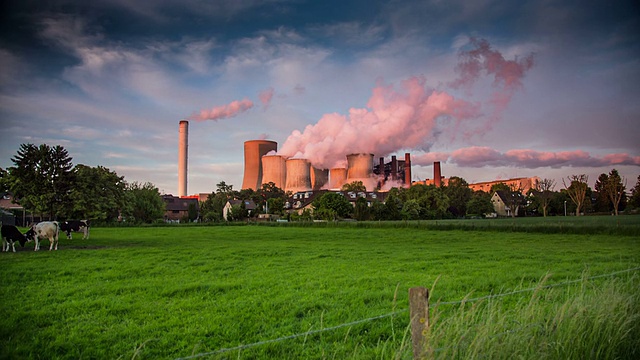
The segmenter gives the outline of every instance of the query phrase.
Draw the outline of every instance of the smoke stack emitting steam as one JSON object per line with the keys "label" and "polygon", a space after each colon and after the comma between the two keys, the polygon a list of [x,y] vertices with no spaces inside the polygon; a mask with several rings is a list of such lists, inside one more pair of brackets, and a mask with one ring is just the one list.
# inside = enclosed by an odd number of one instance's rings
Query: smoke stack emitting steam
{"label": "smoke stack emitting steam", "polygon": [[182,119],[179,123],[179,138],[178,161],[178,196],[180,197],[188,195],[187,194],[188,152],[188,121]]}

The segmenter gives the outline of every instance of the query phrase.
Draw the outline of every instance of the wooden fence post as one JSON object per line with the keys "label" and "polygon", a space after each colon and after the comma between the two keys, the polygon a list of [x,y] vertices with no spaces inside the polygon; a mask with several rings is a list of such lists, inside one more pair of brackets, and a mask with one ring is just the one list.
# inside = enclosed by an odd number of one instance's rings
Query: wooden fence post
{"label": "wooden fence post", "polygon": [[426,355],[426,337],[429,325],[428,289],[421,287],[409,288],[410,315],[411,327],[411,334],[413,349],[413,359],[423,359]]}

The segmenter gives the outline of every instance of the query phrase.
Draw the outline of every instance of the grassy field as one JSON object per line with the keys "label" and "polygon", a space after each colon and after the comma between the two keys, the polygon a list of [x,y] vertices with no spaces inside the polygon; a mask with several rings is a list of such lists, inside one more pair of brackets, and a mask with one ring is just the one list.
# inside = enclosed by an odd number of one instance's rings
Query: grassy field
{"label": "grassy field", "polygon": [[[305,227],[237,226],[188,226],[92,229],[90,240],[61,238],[59,251],[0,253],[4,274],[0,281],[0,358],[94,359],[173,359],[205,354],[202,358],[410,359],[407,289],[416,286],[433,287],[431,295],[433,325],[429,337],[430,356],[444,358],[498,358],[519,353],[522,358],[585,358],[590,350],[599,358],[636,358],[640,353],[640,270],[599,278],[590,277],[640,267],[640,237],[632,229],[638,229],[639,217],[624,217],[624,231],[614,222],[596,226],[588,233],[566,219],[561,231],[546,230],[527,219],[506,220],[489,228],[466,225],[455,231],[455,222],[436,223],[326,225]],[[458,301],[537,287],[537,290],[462,303]],[[563,284],[552,288],[540,287],[551,284]],[[507,231],[519,225],[519,232]]]}

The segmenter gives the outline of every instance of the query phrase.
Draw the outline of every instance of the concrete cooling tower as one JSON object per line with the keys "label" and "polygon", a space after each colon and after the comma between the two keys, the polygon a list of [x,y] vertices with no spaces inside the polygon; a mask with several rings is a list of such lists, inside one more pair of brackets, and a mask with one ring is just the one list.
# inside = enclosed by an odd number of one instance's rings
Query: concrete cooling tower
{"label": "concrete cooling tower", "polygon": [[362,182],[368,190],[372,190],[376,187],[377,183],[376,179],[373,178],[373,162],[374,154],[360,154],[353,154],[347,155],[347,160],[348,166],[346,183],[350,183],[358,181]]}
{"label": "concrete cooling tower", "polygon": [[286,180],[285,191],[300,192],[308,191],[312,190],[310,174],[310,163],[305,159],[288,159],[286,162]]}
{"label": "concrete cooling tower", "polygon": [[266,155],[262,157],[262,168],[263,172],[261,184],[266,184],[270,182],[274,183],[276,187],[284,190],[286,183],[286,160],[283,156],[277,155]]}
{"label": "concrete cooling tower", "polygon": [[332,190],[338,190],[346,183],[347,175],[347,168],[333,168],[329,170],[329,188]]}
{"label": "concrete cooling tower", "polygon": [[187,195],[187,193],[188,153],[188,121],[182,119],[179,123],[179,138],[178,161],[178,196],[182,197]]}
{"label": "concrete cooling tower", "polygon": [[271,151],[277,151],[277,142],[266,140],[251,140],[244,143],[244,175],[242,189],[250,189],[257,190],[261,187],[263,174],[262,167],[262,157]]}
{"label": "concrete cooling tower", "polygon": [[322,189],[322,187],[326,185],[329,179],[329,170],[327,169],[316,169],[316,168],[312,166],[310,171],[311,177],[311,181],[312,189],[314,190],[318,190]]}

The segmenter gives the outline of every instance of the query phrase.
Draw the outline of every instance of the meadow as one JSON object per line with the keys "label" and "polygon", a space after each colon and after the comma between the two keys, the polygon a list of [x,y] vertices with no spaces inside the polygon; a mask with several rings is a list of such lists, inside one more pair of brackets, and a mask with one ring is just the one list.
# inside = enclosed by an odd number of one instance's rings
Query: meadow
{"label": "meadow", "polygon": [[33,243],[17,253],[1,253],[0,259],[4,272],[0,282],[0,359],[175,359],[179,358],[232,359],[304,358],[309,359],[411,359],[407,289],[417,286],[431,287],[432,326],[428,336],[429,358],[585,358],[637,358],[640,354],[640,257],[639,218],[634,216],[611,220],[573,220],[557,218],[563,224],[522,219],[487,222],[452,222],[319,224],[304,226],[176,226],[125,228],[92,228],[90,240],[60,238],[59,251],[33,251]]}

